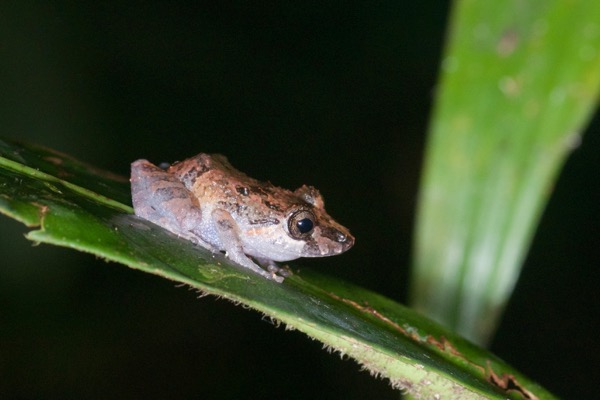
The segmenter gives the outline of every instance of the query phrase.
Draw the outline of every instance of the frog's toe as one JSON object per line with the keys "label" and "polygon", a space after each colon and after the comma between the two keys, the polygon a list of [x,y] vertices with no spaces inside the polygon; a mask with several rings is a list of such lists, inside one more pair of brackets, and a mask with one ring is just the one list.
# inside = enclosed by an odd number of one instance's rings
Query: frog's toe
{"label": "frog's toe", "polygon": [[288,265],[286,265],[282,267],[279,267],[278,274],[279,275],[283,277],[288,277],[292,275],[293,275],[293,273],[291,269],[290,269]]}
{"label": "frog's toe", "polygon": [[275,274],[279,273],[280,269],[276,264],[272,263],[273,264],[268,264],[266,267],[267,271],[268,271]]}

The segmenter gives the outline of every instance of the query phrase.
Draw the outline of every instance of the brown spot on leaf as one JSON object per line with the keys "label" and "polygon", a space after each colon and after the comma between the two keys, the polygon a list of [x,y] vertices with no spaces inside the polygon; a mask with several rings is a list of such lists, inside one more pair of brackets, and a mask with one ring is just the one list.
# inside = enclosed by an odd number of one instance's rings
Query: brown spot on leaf
{"label": "brown spot on leaf", "polygon": [[519,37],[516,31],[512,30],[508,30],[504,32],[504,33],[497,44],[496,48],[496,52],[502,57],[507,57],[511,55],[516,49],[519,43]]}
{"label": "brown spot on leaf", "polygon": [[499,377],[492,369],[488,360],[488,381],[502,390],[507,393],[512,392],[517,392],[521,394],[525,399],[532,400],[539,400],[539,398],[520,384],[518,380],[511,374],[502,373]]}
{"label": "brown spot on leaf", "polygon": [[45,160],[53,164],[58,166],[63,164],[63,160],[61,158],[57,157],[49,156],[44,157]]}

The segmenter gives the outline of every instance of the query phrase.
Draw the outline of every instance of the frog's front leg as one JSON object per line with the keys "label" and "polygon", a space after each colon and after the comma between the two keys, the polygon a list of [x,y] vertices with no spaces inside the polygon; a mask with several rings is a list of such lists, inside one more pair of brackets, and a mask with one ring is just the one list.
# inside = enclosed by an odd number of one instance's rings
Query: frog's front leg
{"label": "frog's front leg", "polygon": [[202,219],[202,212],[192,194],[177,177],[145,160],[138,160],[131,164],[131,179],[132,201],[135,214],[189,240],[196,241],[203,241],[200,235],[196,230],[200,227],[200,223]]}
{"label": "frog's front leg", "polygon": [[258,258],[257,256],[256,261],[268,271],[275,274],[285,277],[292,275],[291,271],[287,265],[280,266],[272,260],[264,258]]}
{"label": "frog's front leg", "polygon": [[273,272],[268,272],[252,261],[244,252],[240,236],[240,232],[237,223],[227,211],[220,209],[216,209],[211,213],[212,221],[218,233],[220,241],[224,247],[227,257],[236,263],[248,268],[262,276],[280,283],[283,282],[283,277],[277,275]]}

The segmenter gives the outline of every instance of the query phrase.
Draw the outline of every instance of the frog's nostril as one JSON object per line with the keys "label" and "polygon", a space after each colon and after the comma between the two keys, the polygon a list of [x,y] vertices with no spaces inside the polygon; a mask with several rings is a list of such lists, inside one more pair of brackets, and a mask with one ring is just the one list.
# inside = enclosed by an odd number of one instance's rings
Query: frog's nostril
{"label": "frog's nostril", "polygon": [[354,245],[354,238],[352,235],[348,234],[342,234],[343,238],[344,237],[343,241],[340,241],[340,242],[343,246],[345,250],[344,251],[349,249],[350,248]]}
{"label": "frog's nostril", "polygon": [[343,234],[343,233],[338,231],[337,233],[336,231],[336,236],[337,242],[341,243],[345,243],[347,240],[347,235]]}

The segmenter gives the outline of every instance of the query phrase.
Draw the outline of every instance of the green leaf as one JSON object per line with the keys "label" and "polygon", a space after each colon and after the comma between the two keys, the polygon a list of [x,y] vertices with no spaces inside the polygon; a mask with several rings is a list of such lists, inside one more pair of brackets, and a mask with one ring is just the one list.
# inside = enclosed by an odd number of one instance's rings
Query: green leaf
{"label": "green leaf", "polygon": [[596,105],[600,83],[600,2],[581,0],[566,1],[552,0],[487,2],[471,0],[456,1],[450,29],[450,37],[442,67],[442,75],[430,132],[417,226],[413,281],[411,289],[412,303],[420,310],[478,343],[487,343],[493,333],[517,279],[536,226],[565,158],[580,143],[582,132]]}
{"label": "green leaf", "polygon": [[220,296],[256,309],[270,317],[323,342],[326,347],[350,356],[374,374],[389,379],[394,386],[415,395],[430,398],[437,394],[443,398],[482,399],[526,398],[553,399],[552,395],[494,356],[397,303],[354,285],[308,271],[296,272],[280,285],[232,264],[219,254],[213,254],[175,236],[155,225],[134,216],[130,207],[121,201],[129,201],[127,180],[92,168],[63,155],[39,147],[0,140],[0,211],[37,229],[26,235],[30,240],[74,248],[194,287],[205,293]]}

